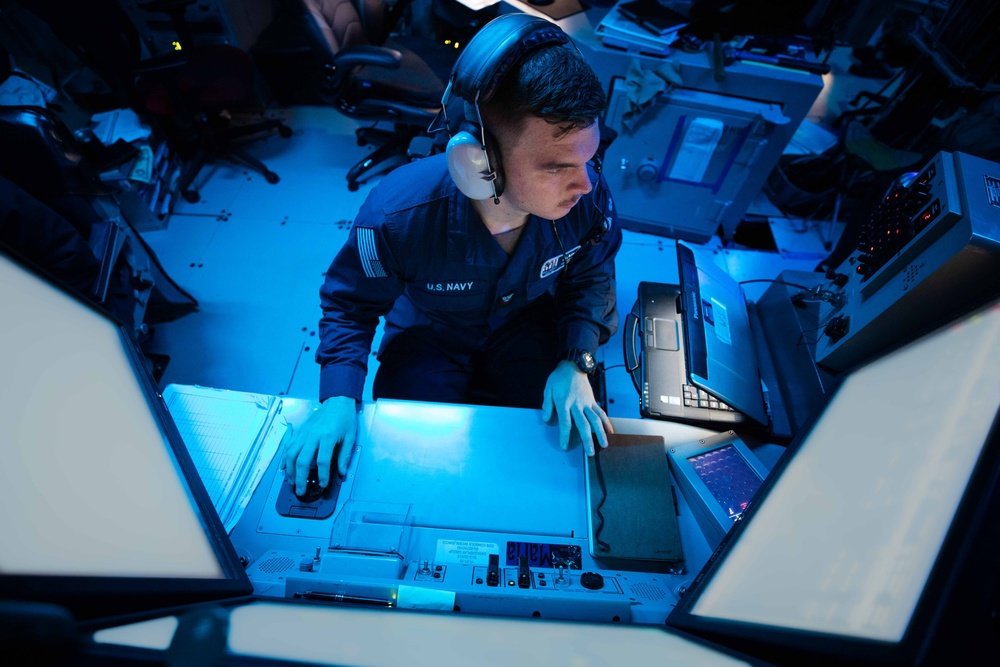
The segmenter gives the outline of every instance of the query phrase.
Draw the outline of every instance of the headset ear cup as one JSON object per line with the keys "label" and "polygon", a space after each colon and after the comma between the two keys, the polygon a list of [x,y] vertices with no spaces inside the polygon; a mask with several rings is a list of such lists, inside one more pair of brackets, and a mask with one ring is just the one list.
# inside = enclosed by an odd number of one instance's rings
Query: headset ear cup
{"label": "headset ear cup", "polygon": [[[495,195],[502,195],[503,183],[499,152],[494,148],[496,143],[488,131],[486,133],[486,150],[484,151],[479,135],[480,129],[473,124],[463,123],[460,130],[449,140],[446,150],[448,169],[459,190],[469,198],[477,200],[491,199]],[[498,176],[492,184],[487,175],[494,171]]]}
{"label": "headset ear cup", "polygon": [[460,191],[470,199],[479,200],[487,199],[493,197],[493,188],[487,177],[490,170],[488,165],[486,152],[482,148],[480,140],[467,131],[463,130],[457,133],[449,140],[446,150],[448,168],[452,178]]}

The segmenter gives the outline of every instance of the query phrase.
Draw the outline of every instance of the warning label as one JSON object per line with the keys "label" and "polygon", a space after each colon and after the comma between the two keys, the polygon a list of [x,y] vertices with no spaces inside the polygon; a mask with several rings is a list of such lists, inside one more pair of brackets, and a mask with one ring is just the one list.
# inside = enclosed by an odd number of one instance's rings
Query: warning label
{"label": "warning label", "polygon": [[732,345],[732,337],[728,313],[726,306],[713,298],[712,300],[714,317],[715,332],[719,340],[728,345]]}
{"label": "warning label", "polygon": [[489,559],[489,554],[494,553],[499,554],[499,546],[495,543],[454,540],[438,540],[435,558],[435,563],[451,563],[467,565],[488,565]]}

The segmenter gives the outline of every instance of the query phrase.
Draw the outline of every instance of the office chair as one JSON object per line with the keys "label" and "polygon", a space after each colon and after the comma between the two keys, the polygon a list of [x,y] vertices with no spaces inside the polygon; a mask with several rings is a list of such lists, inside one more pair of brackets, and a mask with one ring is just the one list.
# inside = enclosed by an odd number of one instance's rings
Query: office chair
{"label": "office chair", "polygon": [[[446,82],[458,51],[433,40],[407,36],[389,36],[393,26],[393,15],[400,11],[401,3],[391,14],[382,0],[300,0],[304,30],[323,70],[322,98],[347,116],[374,123],[356,130],[358,144],[375,146],[375,150],[352,167],[347,174],[348,190],[355,191],[368,180],[384,174],[414,158],[442,151],[447,143],[447,136],[431,137],[427,130],[439,109]],[[377,122],[392,123],[393,130],[377,128]]]}
{"label": "office chair", "polygon": [[268,183],[277,183],[280,177],[241,146],[245,141],[276,130],[283,139],[292,136],[292,131],[281,119],[269,118],[248,125],[231,125],[229,112],[257,107],[253,60],[244,50],[225,44],[196,44],[190,27],[185,19],[186,9],[196,0],[155,0],[139,5],[143,10],[167,14],[182,47],[181,51],[167,56],[167,60],[138,66],[136,81],[145,109],[158,117],[168,136],[172,136],[185,164],[175,186],[187,202],[196,203],[201,197],[191,185],[205,165],[222,159],[262,174]]}
{"label": "office chair", "polygon": [[45,22],[56,37],[77,54],[81,61],[105,81],[111,90],[111,101],[131,107],[167,137],[169,144],[186,163],[173,187],[189,202],[199,202],[200,196],[192,184],[205,165],[220,160],[226,160],[261,173],[269,183],[276,183],[279,177],[261,162],[244,151],[241,145],[244,141],[275,130],[283,137],[291,136],[292,130],[279,119],[267,119],[250,125],[235,126],[230,123],[230,112],[257,108],[253,63],[248,54],[236,47],[222,44],[198,45],[184,19],[185,10],[196,0],[154,0],[141,5],[141,9],[167,15],[183,49],[160,56],[143,58],[138,29],[115,0],[91,0],[85,3],[36,3],[22,1],[22,5]]}

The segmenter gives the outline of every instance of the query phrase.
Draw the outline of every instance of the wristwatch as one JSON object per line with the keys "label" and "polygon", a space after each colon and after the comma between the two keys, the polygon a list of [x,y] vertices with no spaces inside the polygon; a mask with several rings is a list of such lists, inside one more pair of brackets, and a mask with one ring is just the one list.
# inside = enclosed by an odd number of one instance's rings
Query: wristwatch
{"label": "wristwatch", "polygon": [[593,355],[588,351],[584,349],[575,348],[567,351],[562,358],[562,360],[570,361],[576,364],[579,369],[587,375],[591,375],[595,372],[597,365]]}

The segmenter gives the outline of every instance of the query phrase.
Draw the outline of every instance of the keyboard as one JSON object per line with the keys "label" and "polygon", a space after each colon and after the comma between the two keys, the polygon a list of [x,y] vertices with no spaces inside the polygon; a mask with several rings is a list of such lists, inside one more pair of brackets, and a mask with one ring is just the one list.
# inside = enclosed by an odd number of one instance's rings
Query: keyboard
{"label": "keyboard", "polygon": [[726,411],[735,412],[732,407],[696,386],[686,384],[682,386],[683,399],[684,405],[688,407],[696,407]]}

